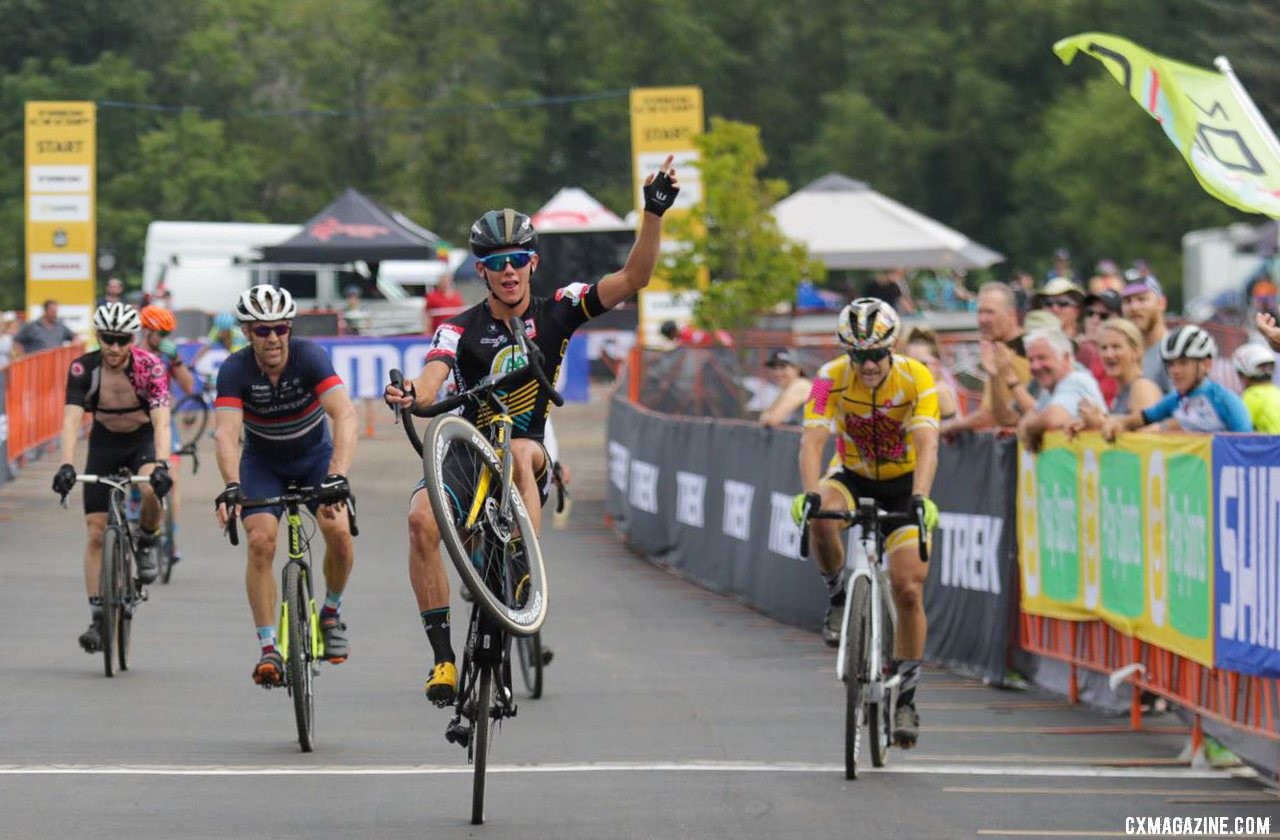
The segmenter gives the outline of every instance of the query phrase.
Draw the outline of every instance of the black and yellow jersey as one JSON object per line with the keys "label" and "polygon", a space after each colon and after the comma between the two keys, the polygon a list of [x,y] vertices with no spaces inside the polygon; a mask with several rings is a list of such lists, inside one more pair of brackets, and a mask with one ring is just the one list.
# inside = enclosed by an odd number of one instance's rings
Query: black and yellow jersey
{"label": "black and yellow jersey", "polygon": [[922,426],[939,427],[939,407],[933,377],[925,366],[913,359],[894,353],[890,370],[884,381],[873,390],[864,384],[849,357],[843,355],[823,365],[815,375],[804,413],[804,427],[826,427],[837,436],[837,459],[852,473],[873,480],[885,480],[913,473],[917,456],[909,433]]}

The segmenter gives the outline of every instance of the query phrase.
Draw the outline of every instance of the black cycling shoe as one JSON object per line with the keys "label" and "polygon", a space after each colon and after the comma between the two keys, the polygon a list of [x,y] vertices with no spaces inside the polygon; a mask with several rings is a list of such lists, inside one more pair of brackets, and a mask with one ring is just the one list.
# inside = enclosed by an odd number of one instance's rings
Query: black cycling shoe
{"label": "black cycling shoe", "polygon": [[102,647],[102,620],[100,616],[95,616],[87,630],[79,636],[79,644],[85,652],[91,654],[99,652]]}
{"label": "black cycling shoe", "polygon": [[830,647],[838,647],[840,635],[844,606],[842,602],[840,605],[829,604],[822,623],[821,634],[823,641]]}
{"label": "black cycling shoe", "polygon": [[159,575],[160,567],[158,555],[158,546],[161,536],[160,532],[150,533],[141,530],[138,538],[137,577],[138,581],[143,584],[153,583]]}

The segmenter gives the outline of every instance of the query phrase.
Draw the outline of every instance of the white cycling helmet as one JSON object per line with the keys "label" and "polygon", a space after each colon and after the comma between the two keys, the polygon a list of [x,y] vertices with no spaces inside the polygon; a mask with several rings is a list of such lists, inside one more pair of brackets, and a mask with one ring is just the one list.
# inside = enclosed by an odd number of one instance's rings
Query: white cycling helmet
{"label": "white cycling helmet", "polygon": [[[1258,343],[1248,343],[1239,347],[1233,355],[1233,364],[1236,371],[1240,376],[1250,379],[1269,378],[1273,373],[1277,355],[1266,346]],[[1261,369],[1266,365],[1272,366],[1272,373]]]}
{"label": "white cycling helmet", "polygon": [[267,284],[260,284],[250,288],[240,295],[235,310],[236,317],[241,322],[293,320],[296,315],[297,306],[290,293],[285,289]]}
{"label": "white cycling helmet", "polygon": [[879,299],[863,297],[853,300],[840,312],[837,332],[839,340],[847,349],[858,350],[894,349],[901,329],[900,317],[889,304]]}
{"label": "white cycling helmet", "polygon": [[118,302],[114,302],[101,305],[94,311],[93,322],[94,329],[98,332],[118,333],[135,335],[139,332],[141,324],[138,312],[133,306]]}
{"label": "white cycling helmet", "polygon": [[1196,325],[1184,325],[1167,334],[1160,345],[1160,355],[1163,361],[1167,362],[1182,358],[1186,358],[1198,360],[1215,358],[1217,351],[1216,342],[1206,331]]}

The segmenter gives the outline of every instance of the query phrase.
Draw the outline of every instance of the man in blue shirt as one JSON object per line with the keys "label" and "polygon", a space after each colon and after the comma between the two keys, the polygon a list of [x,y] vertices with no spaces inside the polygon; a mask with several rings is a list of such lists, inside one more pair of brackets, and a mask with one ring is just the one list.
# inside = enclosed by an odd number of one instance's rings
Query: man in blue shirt
{"label": "man in blue shirt", "polygon": [[1166,335],[1160,346],[1160,352],[1174,389],[1155,405],[1144,410],[1124,415],[1109,417],[1104,423],[1101,431],[1105,439],[1113,442],[1118,432],[1135,430],[1154,423],[1172,421],[1166,428],[1192,432],[1252,432],[1253,428],[1248,410],[1240,397],[1208,378],[1217,349],[1214,339],[1197,325],[1184,325]]}

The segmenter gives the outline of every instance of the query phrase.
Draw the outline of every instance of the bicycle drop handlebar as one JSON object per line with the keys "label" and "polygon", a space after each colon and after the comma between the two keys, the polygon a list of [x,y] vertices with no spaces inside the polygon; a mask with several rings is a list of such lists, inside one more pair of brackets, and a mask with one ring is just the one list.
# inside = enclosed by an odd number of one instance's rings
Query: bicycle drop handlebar
{"label": "bicycle drop handlebar", "polygon": [[[421,456],[423,451],[422,441],[412,422],[414,416],[429,418],[450,412],[463,405],[480,403],[485,400],[498,400],[498,406],[505,410],[495,392],[531,375],[547,393],[550,401],[559,407],[564,405],[564,398],[553,386],[545,373],[543,353],[528,337],[524,322],[519,316],[513,316],[507,324],[528,361],[528,365],[497,377],[489,376],[482,379],[472,388],[433,403],[425,408],[416,410],[408,407],[398,409],[407,437],[417,453]],[[390,383],[403,392],[404,380],[402,372],[393,368],[389,373]]]}
{"label": "bicycle drop handlebar", "polygon": [[[239,546],[237,519],[242,517],[244,510],[294,504],[303,505],[321,496],[316,487],[302,487],[277,496],[262,499],[242,501],[239,506],[241,513],[238,518],[234,510],[229,512],[226,532],[231,545]],[[354,496],[349,496],[345,501],[349,527],[352,537],[358,536],[359,532],[356,517]]]}
{"label": "bicycle drop handlebar", "polygon": [[858,507],[853,510],[806,510],[804,520],[801,525],[801,537],[799,551],[801,557],[809,557],[809,533],[807,525],[809,520],[818,519],[842,521],[850,525],[861,525],[865,533],[881,524],[904,526],[914,525],[918,528],[919,541],[918,545],[921,561],[927,563],[929,559],[927,539],[928,530],[925,526],[923,504],[914,504],[912,510],[905,512],[889,512],[881,510],[873,499],[859,499]]}

